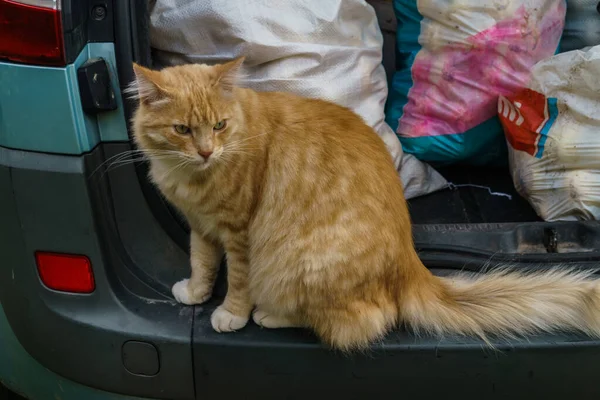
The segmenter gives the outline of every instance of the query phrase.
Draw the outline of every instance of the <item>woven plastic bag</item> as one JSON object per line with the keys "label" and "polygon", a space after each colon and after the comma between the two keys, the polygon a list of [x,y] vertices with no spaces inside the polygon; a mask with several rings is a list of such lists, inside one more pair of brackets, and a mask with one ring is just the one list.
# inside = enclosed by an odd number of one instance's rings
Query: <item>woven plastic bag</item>
{"label": "woven plastic bag", "polygon": [[403,155],[401,146],[394,132],[384,121],[384,109],[388,88],[384,69],[381,64],[383,39],[374,9],[363,0],[311,0],[276,2],[268,0],[233,0],[225,1],[155,0],[152,7],[150,34],[155,62],[164,66],[193,62],[211,64],[230,60],[241,55],[245,56],[246,79],[243,85],[261,91],[286,91],[309,97],[330,100],[353,110],[375,129],[386,144],[401,175],[407,199],[441,189],[447,182],[432,168],[409,155]]}
{"label": "woven plastic bag", "polygon": [[397,38],[399,68],[394,77],[386,112],[388,124],[397,132],[406,153],[413,154],[422,160],[441,164],[460,163],[485,164],[505,160],[506,150],[501,126],[496,116],[498,95],[510,95],[528,82],[530,68],[539,61],[553,55],[557,51],[564,24],[566,5],[564,0],[393,0],[398,23]]}
{"label": "woven plastic bag", "polygon": [[532,70],[532,78],[527,87],[507,98],[501,97],[498,104],[498,110],[509,145],[510,167],[514,183],[519,193],[528,200],[539,215],[546,220],[594,220],[600,218],[600,45],[585,51],[576,50],[557,55],[534,66]]}

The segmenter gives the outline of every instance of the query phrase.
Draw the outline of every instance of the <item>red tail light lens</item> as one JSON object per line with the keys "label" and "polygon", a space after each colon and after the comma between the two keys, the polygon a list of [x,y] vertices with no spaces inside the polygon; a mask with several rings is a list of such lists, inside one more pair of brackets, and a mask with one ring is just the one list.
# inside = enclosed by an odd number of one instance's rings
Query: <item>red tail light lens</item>
{"label": "red tail light lens", "polygon": [[59,7],[59,0],[0,0],[0,58],[23,63],[54,66],[65,66],[65,59],[61,18]]}
{"label": "red tail light lens", "polygon": [[95,283],[90,260],[86,256],[78,255],[49,253],[45,252],[37,252],[35,255],[39,275],[42,281],[48,288],[59,291],[78,293],[90,293],[94,291],[95,287]]}

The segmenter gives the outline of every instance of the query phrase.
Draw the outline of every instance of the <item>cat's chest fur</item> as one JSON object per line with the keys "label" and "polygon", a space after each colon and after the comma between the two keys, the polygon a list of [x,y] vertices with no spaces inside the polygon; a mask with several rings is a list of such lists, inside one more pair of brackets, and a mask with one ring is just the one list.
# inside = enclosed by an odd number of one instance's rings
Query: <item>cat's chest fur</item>
{"label": "cat's chest fur", "polygon": [[207,182],[201,182],[186,170],[181,171],[169,172],[169,166],[156,163],[151,166],[150,173],[152,179],[166,198],[182,212],[193,230],[201,232],[213,237],[218,237],[218,226],[220,221],[219,204],[220,192],[218,186],[211,185]]}

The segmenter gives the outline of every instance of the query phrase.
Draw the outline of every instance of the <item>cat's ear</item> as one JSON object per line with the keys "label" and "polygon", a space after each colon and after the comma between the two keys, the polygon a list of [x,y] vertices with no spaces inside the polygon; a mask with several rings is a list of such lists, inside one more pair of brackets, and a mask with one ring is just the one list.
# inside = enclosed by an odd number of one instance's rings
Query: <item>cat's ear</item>
{"label": "cat's ear", "polygon": [[216,66],[216,72],[217,76],[216,80],[216,84],[220,86],[223,91],[230,94],[236,85],[240,78],[240,73],[242,65],[246,57],[240,57],[232,61],[222,64]]}
{"label": "cat's ear", "polygon": [[147,105],[156,105],[170,101],[169,100],[168,91],[164,89],[162,76],[160,72],[151,70],[134,63],[133,67],[136,79],[131,84],[125,91],[125,94],[137,99],[141,102]]}

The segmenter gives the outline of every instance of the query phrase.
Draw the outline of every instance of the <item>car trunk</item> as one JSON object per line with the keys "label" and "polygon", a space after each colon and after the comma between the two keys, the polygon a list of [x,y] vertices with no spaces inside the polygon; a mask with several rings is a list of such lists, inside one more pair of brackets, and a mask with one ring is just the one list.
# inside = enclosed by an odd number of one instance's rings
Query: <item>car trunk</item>
{"label": "car trunk", "polygon": [[[531,371],[538,371],[544,378],[546,394],[561,391],[552,377],[555,370],[546,368],[556,348],[568,348],[573,341],[580,343],[583,351],[561,353],[563,366],[578,360],[582,371],[591,370],[595,362],[592,355],[581,356],[586,347],[595,344],[575,336],[539,336],[528,342],[515,341],[498,343],[501,349],[520,349],[512,359],[489,360],[479,340],[418,338],[403,330],[398,330],[374,346],[372,357],[343,358],[325,351],[310,333],[300,330],[265,331],[252,323],[236,334],[216,334],[210,326],[210,314],[225,296],[225,279],[222,273],[212,299],[206,304],[194,307],[192,315],[191,351],[196,398],[232,398],[245,395],[248,387],[261,393],[262,398],[281,398],[277,393],[287,393],[291,399],[311,396],[316,387],[337,388],[336,394],[355,398],[374,394],[381,397],[393,393],[399,383],[407,396],[418,396],[424,389],[416,378],[435,375],[437,384],[427,388],[429,395],[444,396],[450,387],[474,396],[493,393],[497,385],[514,390],[527,386],[528,382],[514,383],[510,365],[519,365],[525,377]],[[415,243],[424,264],[440,273],[456,270],[478,271],[491,265],[509,263],[517,268],[534,268],[560,264],[592,265],[600,257],[600,226],[595,222],[546,223],[540,220],[527,202],[516,193],[507,166],[452,166],[438,169],[452,184],[450,188],[409,201]],[[121,280],[130,292],[149,301],[172,301],[170,290],[173,283],[189,275],[188,246],[189,230],[184,220],[164,199],[149,181],[146,163],[134,163],[111,169],[93,179],[107,181],[116,232],[124,261],[118,272]],[[154,68],[148,31],[149,17],[146,0],[114,2],[115,48],[120,84],[123,89],[133,80],[132,61]],[[384,63],[390,77],[394,67],[394,19],[389,1],[371,1],[377,10],[384,36]],[[90,169],[97,169],[100,163],[133,147],[131,143],[103,143],[100,158],[90,161]],[[136,103],[124,98],[126,118],[130,118]],[[472,382],[472,386],[464,386],[465,373]],[[584,382],[587,375],[579,374],[577,380]]]}
{"label": "car trunk", "polygon": [[[596,224],[580,222],[548,223],[541,221],[527,201],[516,192],[507,166],[459,166],[437,167],[450,184],[449,188],[422,197],[411,199],[409,203],[416,246],[426,264],[431,267],[477,269],[495,262],[530,263],[542,263],[595,260],[597,255],[594,249],[600,240],[596,230]],[[149,19],[148,10],[138,5],[127,10],[136,27],[128,39],[132,50],[123,49],[122,43],[117,43],[121,49],[120,68],[123,84],[132,80],[132,72],[128,62],[134,59],[142,64],[159,68],[164,65],[153,65],[148,29]],[[154,215],[172,239],[187,250],[187,227],[185,221],[156,193],[156,189],[148,183],[145,167],[141,166],[137,169],[141,185]],[[395,38],[396,22],[392,7],[392,2],[383,0],[369,0],[370,4],[375,8],[384,37],[384,54],[383,61],[389,81],[395,68]],[[579,43],[571,38],[577,34],[568,21],[565,35],[573,47]],[[133,106],[129,101],[127,110],[129,115]]]}
{"label": "car trunk", "polygon": [[[465,378],[461,368],[469,365],[473,386],[461,388],[463,394],[477,396],[483,393],[494,393],[496,384],[518,390],[521,384],[512,382],[505,363],[490,363],[477,340],[443,340],[417,338],[402,329],[390,335],[373,349],[374,363],[362,358],[349,361],[323,352],[312,335],[300,330],[267,331],[250,324],[235,335],[217,335],[210,326],[210,313],[221,302],[225,292],[225,278],[221,276],[213,299],[207,304],[196,307],[192,338],[196,396],[244,396],[246,387],[263,388],[266,397],[273,397],[272,393],[293,393],[293,397],[309,396],[315,387],[345,387],[342,392],[350,397],[377,393],[382,396],[391,394],[400,379],[407,396],[422,394],[422,386],[413,384],[417,377],[436,376],[439,384],[427,389],[429,396],[443,396]],[[480,271],[493,265],[510,263],[516,268],[544,268],[550,265],[576,263],[579,267],[591,266],[600,256],[600,226],[595,222],[548,223],[541,221],[527,201],[516,193],[508,168],[504,166],[449,166],[437,168],[451,184],[450,188],[409,200],[415,244],[423,262],[437,273],[445,274],[452,270]],[[182,250],[188,251],[188,229],[184,220],[161,197],[147,179],[147,167],[142,164],[110,173],[115,181],[114,189],[120,187],[130,191],[139,184],[150,213],[169,239]],[[581,340],[574,336],[540,336],[527,343],[516,341],[497,344],[504,349],[524,348],[509,362],[538,371],[545,368],[556,344]],[[129,62],[134,60],[148,66],[163,67],[152,63],[152,53],[147,34],[148,16],[137,7],[137,31],[131,37],[132,52],[121,48],[119,57],[122,85],[133,78]],[[373,0],[384,35],[384,64],[390,78],[394,68],[395,19],[389,1]],[[151,284],[165,293],[173,282],[174,275],[159,272],[176,264],[179,271],[185,271],[188,262],[180,256],[166,264],[156,265],[156,258],[166,260],[164,255],[154,250],[153,257],[141,256],[138,263],[153,272],[156,280]],[[122,196],[130,202],[123,215],[139,207],[139,203],[131,202],[134,194]],[[552,379],[545,379],[547,393],[557,393],[558,387],[552,384]],[[406,363],[397,364],[392,359],[402,354]],[[530,358],[532,349],[542,349],[538,357]],[[237,384],[230,384],[228,376],[236,376]],[[123,147],[108,151],[108,155],[117,154]],[[165,249],[165,245],[155,241],[157,249]],[[305,376],[312,384],[308,385],[299,376]],[[124,176],[137,177],[137,184]],[[128,102],[128,114],[134,105]],[[488,371],[486,376],[479,376],[481,371]]]}

